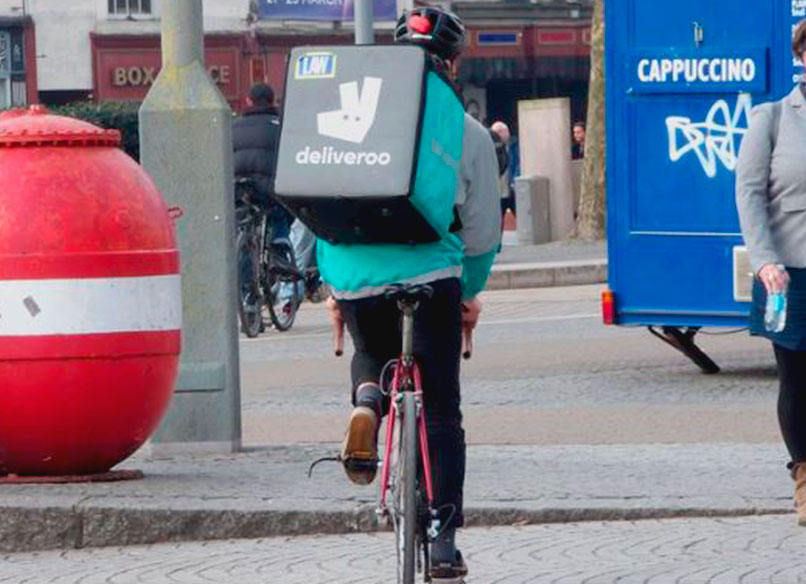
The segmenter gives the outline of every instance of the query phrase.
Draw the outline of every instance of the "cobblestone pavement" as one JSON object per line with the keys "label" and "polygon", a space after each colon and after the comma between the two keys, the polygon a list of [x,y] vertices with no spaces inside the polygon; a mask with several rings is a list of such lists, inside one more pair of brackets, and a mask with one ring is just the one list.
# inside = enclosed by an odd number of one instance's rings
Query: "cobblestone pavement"
{"label": "cobblestone pavement", "polygon": [[[631,522],[588,523],[465,530],[459,537],[471,571],[467,584],[768,584],[794,584],[806,581],[806,529],[795,526],[794,516],[770,516],[738,519],[697,519]],[[394,581],[393,535],[378,534],[229,541],[18,554],[0,556],[0,584],[230,584],[386,584]]]}
{"label": "cobblestone pavement", "polygon": [[512,245],[516,240],[514,233],[508,234],[501,253],[496,256],[496,265],[509,264],[543,262],[554,262],[584,260],[601,259],[607,259],[607,247],[605,242],[584,242],[580,241],[554,242],[545,244],[525,246]]}
{"label": "cobblestone pavement", "polygon": [[[787,459],[782,444],[653,445],[614,446],[473,446],[468,449],[465,506],[470,509],[504,510],[515,509],[531,517],[538,513],[542,520],[552,520],[551,512],[575,512],[577,517],[596,511],[612,511],[601,519],[620,518],[632,510],[665,510],[669,513],[725,511],[731,513],[788,509],[791,505],[792,481],[784,465]],[[206,457],[133,458],[127,466],[144,470],[145,480],[116,483],[86,483],[55,485],[5,485],[0,491],[0,506],[24,507],[33,503],[50,508],[220,510],[247,512],[288,510],[319,512],[373,510],[378,494],[378,481],[369,486],[356,486],[347,480],[340,465],[334,463],[318,467],[310,480],[306,477],[309,464],[317,458],[337,452],[339,444],[274,447],[241,454]]]}
{"label": "cobblestone pavement", "polygon": [[[463,364],[463,404],[468,440],[474,444],[592,444],[725,442],[776,442],[780,440],[775,414],[776,386],[773,355],[767,342],[749,338],[746,332],[715,336],[698,335],[697,341],[724,369],[719,375],[704,376],[690,361],[640,328],[604,327],[598,314],[601,286],[573,287],[484,293],[485,309],[476,335],[474,359]],[[256,445],[341,441],[349,408],[349,359],[334,359],[332,353],[326,316],[322,305],[306,305],[291,333],[271,332],[241,344],[245,444]]]}

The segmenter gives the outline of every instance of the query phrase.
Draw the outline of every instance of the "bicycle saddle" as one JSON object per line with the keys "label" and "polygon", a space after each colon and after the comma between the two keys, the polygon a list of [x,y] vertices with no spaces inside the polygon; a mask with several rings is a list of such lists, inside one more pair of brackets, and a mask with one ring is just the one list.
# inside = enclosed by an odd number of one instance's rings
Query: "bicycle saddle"
{"label": "bicycle saddle", "polygon": [[386,289],[384,294],[385,298],[393,300],[402,301],[418,302],[423,300],[427,300],[433,297],[434,290],[430,285],[424,284],[411,285],[395,284],[390,286]]}

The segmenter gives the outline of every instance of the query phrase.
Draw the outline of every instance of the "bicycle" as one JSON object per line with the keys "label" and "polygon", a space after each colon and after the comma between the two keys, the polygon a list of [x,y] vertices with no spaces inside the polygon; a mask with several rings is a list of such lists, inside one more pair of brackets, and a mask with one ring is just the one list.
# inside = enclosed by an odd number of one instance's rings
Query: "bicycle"
{"label": "bicycle", "polygon": [[[310,466],[308,474],[310,479],[315,466],[321,462],[332,461],[355,465],[356,470],[369,465],[382,466],[379,497],[376,515],[380,522],[385,522],[393,528],[396,540],[399,584],[413,584],[417,573],[421,573],[425,582],[431,582],[430,543],[440,535],[441,525],[439,510],[433,508],[434,494],[420,369],[414,357],[414,315],[420,303],[431,299],[434,291],[430,285],[397,285],[388,286],[384,294],[387,299],[395,300],[402,315],[402,348],[400,357],[388,363],[381,374],[381,389],[390,399],[390,410],[386,418],[384,454],[378,459],[345,461],[339,456],[319,459]],[[472,331],[463,328],[463,359],[469,359],[472,354]],[[343,329],[336,329],[334,340],[335,356],[343,356]],[[391,387],[387,388],[385,380],[391,370]]]}
{"label": "bicycle", "polygon": [[430,300],[434,290],[427,286],[393,286],[384,294],[388,299],[396,300],[402,315],[402,355],[391,363],[393,370],[392,384],[389,392],[391,403],[387,420],[378,508],[376,512],[379,518],[390,523],[395,532],[398,554],[398,583],[413,584],[416,572],[422,572],[425,583],[430,581],[429,543],[440,533],[440,523],[437,512],[433,507],[433,488],[420,371],[413,355],[414,314],[422,300]]}
{"label": "bicycle", "polygon": [[292,246],[288,238],[274,238],[274,215],[279,209],[278,204],[270,199],[267,205],[261,206],[255,203],[258,198],[254,179],[240,177],[235,180],[237,237],[236,242],[236,254],[238,270],[239,302],[239,315],[244,333],[252,339],[265,329],[263,306],[267,308],[270,320],[278,331],[288,331],[295,320],[297,310],[301,301],[296,283],[305,277],[297,269]]}
{"label": "bicycle", "polygon": [[[387,416],[386,439],[384,450],[377,515],[382,520],[387,520],[394,528],[398,552],[398,582],[402,584],[414,584],[416,572],[422,573],[424,582],[431,582],[430,543],[439,536],[442,527],[439,510],[433,507],[434,495],[423,394],[420,370],[413,353],[414,315],[421,301],[431,300],[434,291],[430,285],[392,285],[385,292],[385,298],[396,300],[402,315],[402,356],[386,365],[393,368],[391,386],[388,392],[390,399],[390,411]],[[463,359],[469,359],[472,354],[472,332],[463,328]]]}

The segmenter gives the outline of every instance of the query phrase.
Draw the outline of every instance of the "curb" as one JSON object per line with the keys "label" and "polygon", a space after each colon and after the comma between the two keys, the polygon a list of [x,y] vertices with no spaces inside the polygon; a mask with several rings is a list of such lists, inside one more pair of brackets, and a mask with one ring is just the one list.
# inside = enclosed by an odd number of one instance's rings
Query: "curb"
{"label": "curb", "polygon": [[607,282],[608,270],[608,262],[606,258],[596,260],[586,260],[521,264],[504,264],[494,265],[486,287],[489,290],[499,290],[544,287],[581,285]]}
{"label": "curb", "polygon": [[[352,511],[274,511],[188,510],[82,507],[40,508],[0,507],[0,515],[5,519],[0,526],[0,551],[5,553],[93,547],[144,545],[167,542],[262,538],[319,534],[330,535],[377,531],[387,529],[377,524],[373,507],[365,506]],[[780,514],[792,514],[791,508],[784,507],[740,508],[574,508],[527,510],[511,508],[468,508],[466,514],[466,527],[520,526],[534,524],[686,518],[733,517]]]}

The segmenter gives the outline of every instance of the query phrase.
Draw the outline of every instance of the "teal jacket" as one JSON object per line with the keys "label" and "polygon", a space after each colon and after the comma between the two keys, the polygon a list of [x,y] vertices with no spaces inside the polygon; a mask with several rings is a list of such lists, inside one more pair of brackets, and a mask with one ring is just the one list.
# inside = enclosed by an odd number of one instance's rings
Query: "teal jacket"
{"label": "teal jacket", "polygon": [[381,294],[388,285],[395,283],[411,284],[426,283],[452,277],[462,278],[463,299],[470,299],[480,292],[486,284],[500,240],[500,207],[498,185],[498,166],[493,143],[489,133],[483,126],[469,115],[465,115],[462,155],[455,204],[462,227],[460,231],[449,234],[438,242],[418,244],[343,244],[333,245],[319,239],[317,246],[317,259],[322,278],[331,286],[335,298],[345,300],[364,298]]}

